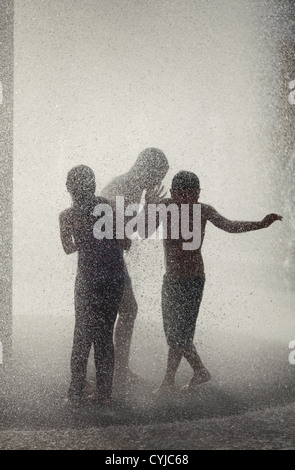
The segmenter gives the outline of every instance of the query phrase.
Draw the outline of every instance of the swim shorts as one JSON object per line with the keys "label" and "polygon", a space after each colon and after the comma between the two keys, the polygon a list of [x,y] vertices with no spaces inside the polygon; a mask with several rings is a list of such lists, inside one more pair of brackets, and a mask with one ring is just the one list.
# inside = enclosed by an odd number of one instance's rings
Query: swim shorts
{"label": "swim shorts", "polygon": [[196,322],[203,293],[205,282],[205,275],[191,278],[169,279],[165,275],[163,279],[162,292],[162,310],[164,330],[168,346],[182,348],[190,348],[193,344]]}

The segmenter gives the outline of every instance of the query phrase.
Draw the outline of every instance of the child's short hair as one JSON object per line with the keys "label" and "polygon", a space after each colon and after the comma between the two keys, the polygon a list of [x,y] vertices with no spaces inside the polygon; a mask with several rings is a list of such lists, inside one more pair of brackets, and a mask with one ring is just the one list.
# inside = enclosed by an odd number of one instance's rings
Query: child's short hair
{"label": "child's short hair", "polygon": [[194,173],[187,171],[181,171],[175,175],[172,181],[172,191],[183,190],[196,189],[200,189],[200,184],[199,179]]}
{"label": "child's short hair", "polygon": [[74,194],[78,192],[80,193],[89,192],[95,192],[95,177],[94,173],[91,168],[85,165],[79,165],[71,169],[68,173],[66,184],[68,191]]}
{"label": "child's short hair", "polygon": [[160,149],[156,148],[146,148],[145,150],[141,151],[135,163],[135,167],[143,171],[151,170],[158,172],[166,171],[167,172],[169,168],[169,164],[166,156]]}

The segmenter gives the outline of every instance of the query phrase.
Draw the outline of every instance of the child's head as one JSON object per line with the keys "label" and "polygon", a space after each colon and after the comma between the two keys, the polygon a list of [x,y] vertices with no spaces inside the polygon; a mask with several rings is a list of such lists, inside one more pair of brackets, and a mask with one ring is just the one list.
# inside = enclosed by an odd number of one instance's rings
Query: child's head
{"label": "child's head", "polygon": [[135,171],[137,177],[142,183],[144,189],[153,188],[158,185],[159,185],[166,175],[169,169],[168,161],[164,153],[160,150],[156,148],[145,148],[139,155],[132,169]]}
{"label": "child's head", "polygon": [[181,202],[188,202],[191,200],[197,200],[199,196],[200,192],[200,184],[199,179],[194,173],[187,171],[181,171],[175,175],[172,181],[171,194],[173,198],[178,200]]}
{"label": "child's head", "polygon": [[81,202],[86,199],[94,195],[96,187],[95,181],[95,177],[94,173],[91,168],[85,165],[79,165],[69,170],[67,177],[66,186],[68,191],[71,195],[74,201]]}

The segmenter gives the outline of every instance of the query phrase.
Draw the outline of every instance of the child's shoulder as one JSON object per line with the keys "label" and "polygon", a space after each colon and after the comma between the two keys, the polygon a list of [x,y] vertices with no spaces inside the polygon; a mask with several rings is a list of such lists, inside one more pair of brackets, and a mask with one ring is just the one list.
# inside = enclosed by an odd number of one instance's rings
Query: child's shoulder
{"label": "child's shoulder", "polygon": [[96,196],[96,203],[99,204],[109,204],[110,206],[111,202],[111,201],[105,197],[98,195],[100,196]]}
{"label": "child's shoulder", "polygon": [[130,176],[127,174],[123,174],[114,178],[100,191],[100,195],[101,195],[112,200],[118,195],[120,195],[124,196],[125,194],[130,188],[131,183],[130,182]]}
{"label": "child's shoulder", "polygon": [[108,199],[99,195],[99,196],[96,197],[96,206],[102,204],[106,205],[111,207],[112,210],[116,210],[116,208],[115,201]]}
{"label": "child's shoulder", "polygon": [[201,213],[204,218],[209,218],[212,213],[213,210],[214,212],[214,208],[210,205],[205,203],[199,202],[199,203],[201,206]]}
{"label": "child's shoulder", "polygon": [[[209,218],[214,210],[215,210],[211,205],[204,203],[198,201],[197,204],[201,205],[201,213],[204,218]],[[166,198],[161,201],[161,202],[167,206],[168,206],[171,204],[176,203],[176,201],[174,199],[170,197],[171,198]]]}
{"label": "child's shoulder", "polygon": [[204,211],[207,211],[211,209],[211,206],[205,203],[199,202],[197,202],[201,205],[201,209]]}
{"label": "child's shoulder", "polygon": [[59,215],[60,222],[61,221],[69,220],[72,217],[73,213],[73,208],[71,207],[69,208],[68,208],[62,211]]}

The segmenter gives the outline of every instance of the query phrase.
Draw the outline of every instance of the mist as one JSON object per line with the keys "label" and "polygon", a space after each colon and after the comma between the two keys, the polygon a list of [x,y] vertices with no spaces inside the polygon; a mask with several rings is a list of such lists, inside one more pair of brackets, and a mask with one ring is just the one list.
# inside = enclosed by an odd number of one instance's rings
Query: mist
{"label": "mist", "polygon": [[[72,203],[65,186],[67,172],[75,165],[83,163],[94,169],[97,181],[97,194],[112,178],[129,170],[141,150],[151,146],[161,148],[169,160],[170,168],[164,182],[168,192],[174,174],[181,170],[191,170],[199,176],[202,190],[200,200],[213,206],[225,217],[235,220],[260,220],[269,212],[281,213],[285,196],[277,180],[280,168],[274,142],[278,109],[278,77],[276,44],[284,17],[284,6],[272,1],[196,1],[148,2],[108,0],[29,1],[17,0],[15,4],[15,67],[13,293],[14,349],[19,360],[28,355],[32,364],[41,364],[44,378],[53,376],[67,384],[74,318],[73,294],[77,260],[76,255],[65,256],[59,236],[58,214]],[[284,270],[285,250],[283,221],[259,232],[233,236],[208,225],[203,251],[207,281],[196,329],[196,344],[217,385],[234,389],[248,381],[262,384],[266,376],[277,377],[279,366],[273,362],[269,370],[268,359],[269,350],[278,352],[277,361],[287,362],[290,326],[294,324],[292,309],[293,298],[287,287]],[[139,307],[132,346],[131,364],[135,370],[153,383],[158,382],[164,372],[167,349],[162,326],[160,297],[164,265],[162,241],[136,241],[126,257]],[[185,382],[191,372],[183,363],[180,381]],[[260,371],[261,362],[265,366],[263,378]]]}

